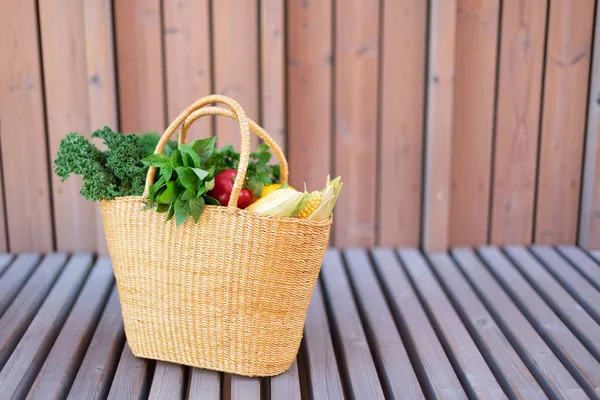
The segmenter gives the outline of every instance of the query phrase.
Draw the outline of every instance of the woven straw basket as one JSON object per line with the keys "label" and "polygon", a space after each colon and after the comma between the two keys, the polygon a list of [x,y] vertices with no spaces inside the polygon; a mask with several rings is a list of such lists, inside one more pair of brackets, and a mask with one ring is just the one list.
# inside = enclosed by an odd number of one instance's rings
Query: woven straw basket
{"label": "woven straw basket", "polygon": [[[155,168],[149,168],[144,197],[123,197],[101,202],[102,217],[119,293],[128,345],[136,356],[249,376],[271,376],[287,371],[297,354],[307,310],[328,241],[331,221],[309,221],[293,218],[267,216],[236,208],[237,200],[244,181],[249,157],[250,128],[268,144],[281,163],[281,182],[287,181],[288,166],[280,148],[266,132],[247,117],[238,103],[224,96],[212,95],[201,99],[190,106],[170,124],[158,144],[155,153],[161,153],[167,142],[181,124],[180,143],[184,142],[189,125],[197,118],[208,115],[225,116],[239,121],[241,134],[241,153],[238,172],[227,207],[207,206],[198,223],[190,219],[177,228],[173,219],[165,224],[165,215],[143,209],[145,196],[156,172]],[[213,103],[224,103],[232,109],[207,106]]]}

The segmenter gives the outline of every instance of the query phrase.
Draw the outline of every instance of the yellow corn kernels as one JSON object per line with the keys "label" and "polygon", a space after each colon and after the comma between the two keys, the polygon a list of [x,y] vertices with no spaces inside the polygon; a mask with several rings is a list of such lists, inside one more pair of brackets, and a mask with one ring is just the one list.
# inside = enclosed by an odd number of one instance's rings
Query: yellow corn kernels
{"label": "yellow corn kernels", "polygon": [[317,208],[320,204],[324,194],[320,191],[315,191],[310,194],[310,199],[304,208],[300,212],[297,218],[301,218],[305,219],[309,217]]}

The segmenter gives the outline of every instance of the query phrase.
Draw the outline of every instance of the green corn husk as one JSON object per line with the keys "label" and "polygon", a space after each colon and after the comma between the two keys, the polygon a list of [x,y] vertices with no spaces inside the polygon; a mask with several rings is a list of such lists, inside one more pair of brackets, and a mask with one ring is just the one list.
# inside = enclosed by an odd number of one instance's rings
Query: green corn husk
{"label": "green corn husk", "polygon": [[333,209],[336,203],[338,197],[341,191],[343,185],[339,176],[331,181],[328,175],[326,185],[322,192],[323,192],[323,198],[321,202],[315,211],[306,219],[316,221],[329,219],[331,217]]}
{"label": "green corn husk", "polygon": [[245,210],[248,210],[267,215],[290,217],[296,217],[304,207],[310,199],[310,193],[304,192],[299,192],[293,189],[287,188],[281,188],[260,199]]}

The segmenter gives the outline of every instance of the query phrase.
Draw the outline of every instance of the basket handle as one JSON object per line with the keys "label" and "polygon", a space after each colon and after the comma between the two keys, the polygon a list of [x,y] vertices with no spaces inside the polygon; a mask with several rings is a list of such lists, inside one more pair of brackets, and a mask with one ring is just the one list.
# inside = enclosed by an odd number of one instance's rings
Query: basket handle
{"label": "basket handle", "polygon": [[[287,178],[288,172],[287,162],[280,148],[268,134],[257,125],[248,119],[242,107],[234,100],[228,97],[220,95],[209,95],[200,99],[189,106],[168,126],[157,145],[154,154],[161,154],[166,144],[177,129],[182,123],[189,128],[189,125],[196,119],[206,115],[221,115],[236,119],[240,122],[241,145],[240,162],[239,160],[237,175],[235,179],[228,205],[229,208],[237,208],[238,197],[244,183],[250,152],[250,139],[249,132],[250,122],[259,129],[253,129],[269,146],[277,156],[281,163],[281,174],[280,179],[283,183]],[[151,183],[153,182],[156,172],[156,167],[150,167],[148,170],[143,197],[147,197]],[[233,112],[220,107],[210,107],[200,110],[203,107],[214,103],[220,103],[225,104],[231,108]],[[181,132],[180,143],[184,141],[187,135],[187,128]],[[185,123],[188,117],[192,117],[189,123]]]}
{"label": "basket handle", "polygon": [[[254,121],[248,118],[248,121],[250,130],[263,140],[269,147],[278,160],[280,165],[280,183],[284,183],[287,182],[289,175],[289,169],[287,160],[281,148],[269,134],[260,126]],[[186,143],[188,131],[192,123],[203,116],[210,115],[218,115],[237,120],[236,114],[230,110],[220,107],[205,107],[195,111],[186,118],[181,128],[179,136],[179,145]]]}

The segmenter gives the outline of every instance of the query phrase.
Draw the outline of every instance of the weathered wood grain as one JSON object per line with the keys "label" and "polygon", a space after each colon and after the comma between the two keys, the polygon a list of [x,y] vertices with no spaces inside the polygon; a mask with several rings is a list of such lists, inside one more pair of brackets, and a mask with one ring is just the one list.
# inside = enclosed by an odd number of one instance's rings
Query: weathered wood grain
{"label": "weathered wood grain", "polygon": [[15,260],[1,277],[0,280],[0,316],[4,313],[21,289],[35,269],[38,264],[40,259],[40,255],[36,253],[27,253],[18,256]]}
{"label": "weathered wood grain", "polygon": [[125,341],[120,303],[116,286],[114,286],[107,303],[72,386],[68,398],[72,400],[84,399],[106,399]]}
{"label": "weathered wood grain", "polygon": [[285,83],[286,65],[285,44],[286,40],[285,13],[285,0],[260,0],[260,45],[261,69],[260,73],[261,81],[261,114],[260,119],[261,125],[275,140],[282,148],[286,149],[286,87]]}
{"label": "weathered wood grain", "polygon": [[534,245],[531,250],[540,260],[548,270],[569,292],[586,310],[600,325],[600,292],[594,287],[578,272],[568,263],[551,247],[542,245]]}
{"label": "weathered wood grain", "polygon": [[[213,37],[213,70],[215,92],[235,99],[244,109],[248,118],[258,121],[259,117],[259,90],[258,23],[258,0],[248,0],[240,2],[233,0],[221,0],[212,3]],[[232,144],[236,149],[240,149],[240,129],[237,121],[221,117],[216,119],[216,133],[218,145]],[[255,147],[258,142],[257,135],[251,135],[251,147]],[[219,21],[228,21],[220,24]]]}
{"label": "weathered wood grain", "polygon": [[526,399],[547,399],[546,395],[495,321],[450,257],[445,253],[435,253],[427,256],[440,282],[444,287],[456,310],[461,316],[463,321],[471,336],[475,341],[491,369],[497,377],[505,392],[513,398]]}
{"label": "weathered wood grain", "polygon": [[587,94],[593,32],[595,2],[591,0],[570,1],[566,0],[550,1],[544,80],[543,110],[540,139],[536,213],[534,241],[538,243],[575,243],[578,225],[582,161],[585,134]]}
{"label": "weathered wood grain", "polygon": [[492,147],[494,125],[498,32],[500,5],[498,0],[479,1],[475,0],[458,0],[457,4],[455,69],[452,126],[452,158],[450,214],[450,245],[474,245],[487,243],[490,199]]}
{"label": "weathered wood grain", "polygon": [[48,293],[51,289],[57,277],[62,270],[67,258],[65,254],[51,254],[46,256],[39,266],[27,281],[0,319],[0,371],[3,367],[20,340]]}
{"label": "weathered wood grain", "polygon": [[[536,258],[523,247],[518,245],[512,245],[505,248],[506,253],[515,265],[544,300],[578,338],[597,359],[600,360],[600,327],[589,314],[585,311],[541,264]],[[510,279],[511,286],[515,284],[515,290],[519,292],[519,287],[512,278],[509,278],[507,273],[507,279]],[[523,283],[519,279],[518,283]]]}
{"label": "weathered wood grain", "polygon": [[184,371],[187,367],[180,365],[161,361],[157,361],[148,398],[152,400],[169,399],[179,399],[184,398],[184,393],[188,390],[184,386]]}
{"label": "weathered wood grain", "polygon": [[[89,137],[91,133],[89,104],[84,12],[83,2],[75,2],[68,0],[51,0],[39,3],[40,34],[42,43],[42,50],[47,129],[47,140],[51,157],[56,154],[61,140],[68,132],[78,132],[83,135]],[[96,213],[93,203],[84,199],[79,193],[82,181],[80,177],[73,177],[62,183],[57,175],[52,174],[52,198],[55,242],[58,251],[95,250],[97,242]],[[23,147],[17,154],[26,154],[27,150]],[[38,174],[45,177],[44,168]],[[31,168],[23,165],[22,170]],[[21,211],[21,204],[15,206]],[[15,215],[22,213],[15,210]],[[31,229],[38,229],[35,224]]]}
{"label": "weathered wood grain", "polygon": [[492,244],[519,243],[529,244],[533,238],[533,223],[539,126],[541,111],[541,96],[545,43],[546,18],[548,5],[546,0],[516,0],[503,2],[502,8],[500,45],[495,134],[490,239]]}
{"label": "weathered wood grain", "polygon": [[312,398],[317,399],[344,399],[344,394],[341,382],[339,368],[337,364],[332,341],[330,327],[325,307],[321,285],[319,280],[316,285],[308,308],[304,331],[304,340],[306,351],[306,361],[309,380],[308,384]]}
{"label": "weathered wood grain", "polygon": [[134,357],[126,341],[121,356],[107,399],[115,400],[126,399],[134,399],[147,398],[150,385],[150,371],[151,365],[154,361]]}
{"label": "weathered wood grain", "polygon": [[561,245],[556,247],[560,253],[583,275],[600,291],[600,266],[587,254],[581,249],[572,245]]}
{"label": "weathered wood grain", "polygon": [[462,248],[453,250],[452,254],[469,282],[494,319],[529,369],[536,378],[546,393],[552,393],[560,398],[581,399],[586,398],[587,394],[582,389],[525,317],[471,249]]}
{"label": "weathered wood grain", "polygon": [[367,251],[363,249],[349,249],[344,252],[348,272],[356,297],[356,301],[362,317],[364,329],[371,343],[372,354],[379,367],[379,378],[388,397],[412,399],[424,399],[423,393],[391,313],[388,308],[385,298],[369,260]]}
{"label": "weathered wood grain", "polygon": [[429,64],[427,80],[427,97],[428,101],[426,115],[425,154],[423,221],[422,243],[425,249],[432,251],[445,250],[449,244],[449,238],[452,154],[452,132],[455,62],[456,26],[457,4],[456,0],[434,0],[430,2],[429,23],[429,41],[428,56]]}
{"label": "weathered wood grain", "polygon": [[[3,2],[0,6],[0,41],[4,55],[0,61],[0,153],[2,161],[0,182],[2,190],[0,203],[0,251],[6,252],[10,243],[11,251],[18,252],[35,250],[47,252],[53,249],[53,236],[50,183],[48,177],[49,167],[45,116],[44,111],[44,90],[42,75],[37,4],[32,1],[11,0]],[[49,93],[56,84],[52,83],[46,84],[46,96],[53,98],[53,93]],[[54,118],[50,118],[48,122],[55,129]],[[57,79],[53,74],[46,78]]]}
{"label": "weathered wood grain", "polygon": [[385,246],[401,245],[406,246],[417,246],[420,241],[423,146],[425,98],[427,2],[419,0],[404,0],[400,1],[384,1],[381,33],[382,51],[380,63],[381,72],[380,83],[380,123],[381,135],[378,156],[379,191],[378,202],[378,244]]}
{"label": "weathered wood grain", "polygon": [[[210,0],[167,0],[162,3],[164,19],[164,51],[166,82],[166,101],[168,112],[168,121],[172,121],[190,104],[196,100],[212,93],[211,39],[210,24]],[[189,140],[213,136],[213,118],[201,118],[191,126]]]}
{"label": "weathered wood grain", "polygon": [[502,399],[507,398],[466,329],[426,263],[422,255],[415,249],[400,249],[399,255],[413,283],[423,300],[424,307],[430,319],[454,365],[458,375],[462,378],[463,386],[470,395],[477,398]]}
{"label": "weathered wood grain", "polygon": [[420,302],[395,254],[389,249],[375,249],[373,252],[374,264],[398,327],[400,327],[403,340],[412,359],[426,398],[445,399],[464,399],[468,398],[450,362],[445,354],[444,350],[420,303]]}
{"label": "weathered wood grain", "polygon": [[270,378],[270,388],[271,398],[275,399],[282,398],[280,399],[300,400],[301,398],[300,377],[299,379],[298,363],[295,359],[290,368],[282,374]]}
{"label": "weathered wood grain", "polygon": [[344,375],[347,393],[350,397],[358,398],[383,399],[384,395],[366,336],[361,323],[359,313],[352,294],[352,289],[344,270],[344,266],[339,251],[328,249],[323,262],[322,275],[323,287],[332,323],[334,342],[338,348],[338,355],[341,362],[341,370]]}
{"label": "weathered wood grain", "polygon": [[195,368],[191,368],[190,375],[190,382],[188,394],[188,399],[193,400],[210,399],[217,400],[221,399],[221,374],[218,372]]}
{"label": "weathered wood grain", "polygon": [[302,188],[304,181],[310,190],[317,190],[324,185],[326,175],[332,171],[332,148],[331,143],[333,106],[332,75],[334,58],[332,42],[333,32],[332,0],[309,1],[301,0],[288,0],[286,5],[287,23],[287,103],[288,131],[287,141],[289,150],[287,154],[290,167],[290,183],[297,188]]}
{"label": "weathered wood grain", "polygon": [[0,393],[9,398],[25,398],[34,380],[62,327],[76,299],[92,265],[92,256],[88,254],[75,254],[69,261],[39,310],[0,373]]}
{"label": "weathered wood grain", "polygon": [[261,400],[261,379],[257,378],[228,374],[224,374],[223,391],[224,398],[232,400]]}
{"label": "weathered wood grain", "polygon": [[165,113],[163,57],[160,0],[131,0],[114,2],[114,7],[116,43],[116,54],[118,73],[118,85],[120,120],[120,128],[124,133],[153,131],[161,133],[166,126]]}
{"label": "weathered wood grain", "polygon": [[55,342],[29,391],[27,398],[34,399],[43,397],[56,398],[65,398],[69,391],[78,371],[87,349],[101,313],[114,282],[112,267],[109,259],[101,259],[93,268]]}

